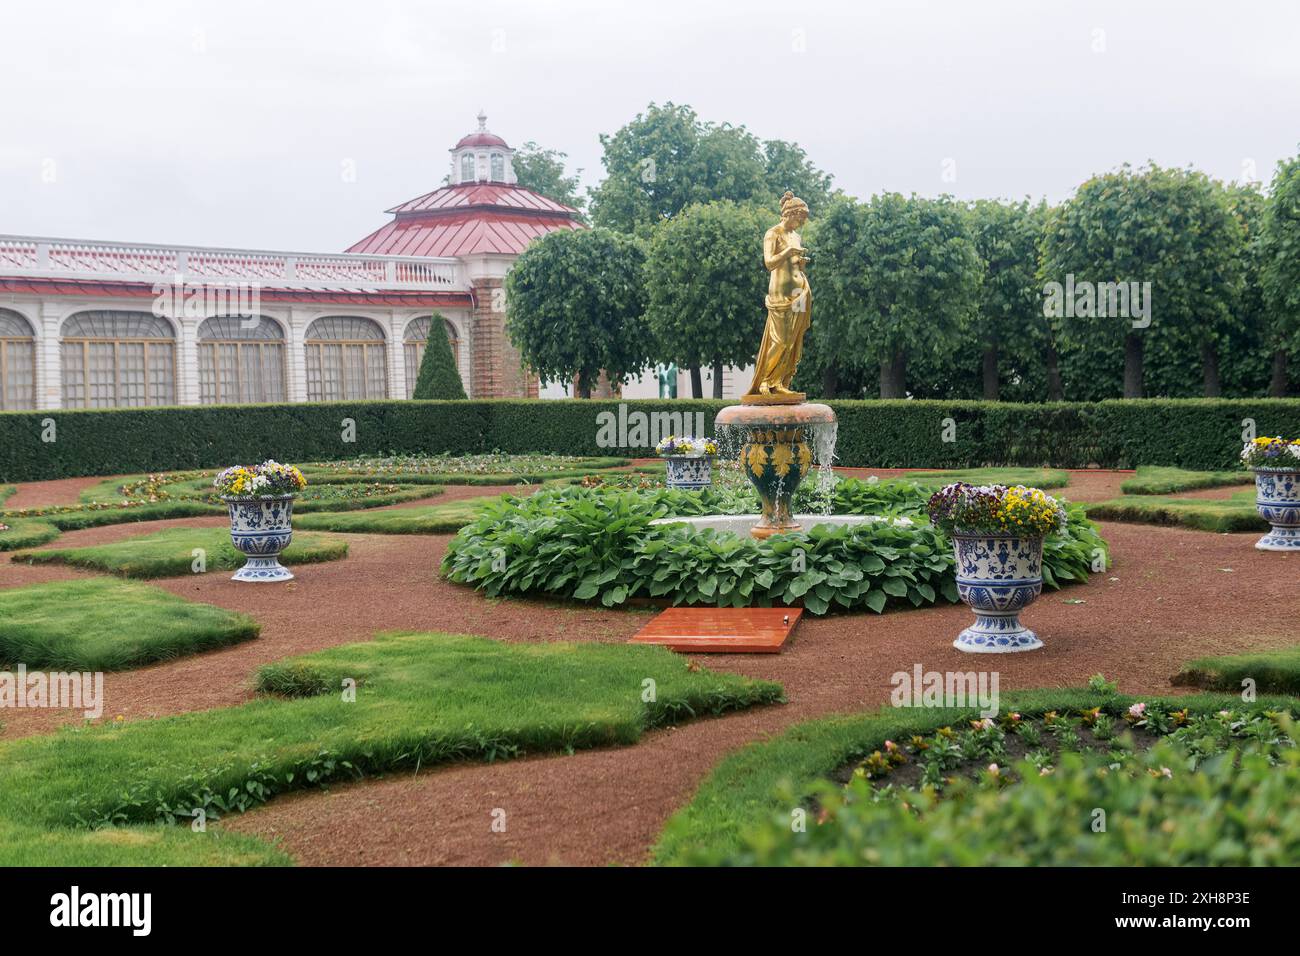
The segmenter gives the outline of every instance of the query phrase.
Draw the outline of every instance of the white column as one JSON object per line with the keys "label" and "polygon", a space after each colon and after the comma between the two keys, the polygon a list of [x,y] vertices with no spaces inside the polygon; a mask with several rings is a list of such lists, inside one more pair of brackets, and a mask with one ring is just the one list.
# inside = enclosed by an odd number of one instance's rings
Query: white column
{"label": "white column", "polygon": [[176,317],[178,342],[177,395],[179,403],[183,405],[200,405],[200,394],[198,368],[199,362],[197,343],[198,319]]}
{"label": "white column", "polygon": [[[386,326],[389,337],[387,344],[388,373],[388,397],[404,399],[407,394],[404,355],[404,333],[405,317],[399,319],[395,311],[389,311]],[[377,318],[381,325],[385,324],[384,319]]]}
{"label": "white column", "polygon": [[290,402],[302,402],[307,400],[305,349],[305,334],[308,323],[308,315],[304,310],[291,307],[287,310],[286,332],[287,366],[287,397]]}
{"label": "white column", "polygon": [[39,314],[35,324],[37,357],[36,368],[36,408],[41,409],[57,410],[62,408],[62,359],[60,337],[60,303],[56,300],[42,300],[39,306]]}

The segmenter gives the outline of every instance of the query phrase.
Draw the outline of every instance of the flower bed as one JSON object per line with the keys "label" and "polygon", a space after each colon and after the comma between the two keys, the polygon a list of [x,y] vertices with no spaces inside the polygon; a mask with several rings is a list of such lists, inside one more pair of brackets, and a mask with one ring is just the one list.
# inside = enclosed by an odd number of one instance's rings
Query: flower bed
{"label": "flower bed", "polygon": [[[1295,710],[1294,700],[1273,697],[1248,705],[1227,694],[1168,699],[1122,697],[1095,677],[1089,689],[1023,692],[1003,698],[1002,716],[986,721],[972,708],[888,708],[870,715],[821,719],[792,728],[774,740],[752,745],[726,759],[702,785],[693,800],[669,822],[656,850],[657,863],[692,865],[1260,865],[1286,863],[1300,843],[1300,751],[1286,712]],[[795,828],[792,808],[805,816],[806,826]]]}

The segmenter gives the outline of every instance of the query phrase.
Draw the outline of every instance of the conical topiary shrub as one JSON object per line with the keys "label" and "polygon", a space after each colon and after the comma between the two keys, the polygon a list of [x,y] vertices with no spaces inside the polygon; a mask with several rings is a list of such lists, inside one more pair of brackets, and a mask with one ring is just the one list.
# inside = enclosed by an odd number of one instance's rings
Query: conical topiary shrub
{"label": "conical topiary shrub", "polygon": [[446,331],[445,319],[436,313],[432,318],[430,329],[412,397],[413,399],[436,400],[467,399]]}

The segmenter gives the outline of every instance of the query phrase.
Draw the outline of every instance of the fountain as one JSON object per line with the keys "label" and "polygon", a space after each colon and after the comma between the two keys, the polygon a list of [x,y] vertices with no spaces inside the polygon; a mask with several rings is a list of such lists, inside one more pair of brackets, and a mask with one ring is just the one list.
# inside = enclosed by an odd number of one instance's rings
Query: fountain
{"label": "fountain", "polygon": [[781,199],[781,222],[769,229],[763,239],[764,264],[771,274],[766,300],[767,320],[756,362],[753,382],[739,405],[724,408],[715,419],[715,433],[739,432],[741,440],[738,464],[756,489],[762,503],[762,514],[749,533],[759,539],[803,528],[790,508],[795,492],[816,461],[827,474],[833,455],[835,416],[829,405],[805,402],[806,395],[790,389],[811,317],[811,289],[804,269],[809,261],[798,230],[808,219],[807,204],[787,191]]}

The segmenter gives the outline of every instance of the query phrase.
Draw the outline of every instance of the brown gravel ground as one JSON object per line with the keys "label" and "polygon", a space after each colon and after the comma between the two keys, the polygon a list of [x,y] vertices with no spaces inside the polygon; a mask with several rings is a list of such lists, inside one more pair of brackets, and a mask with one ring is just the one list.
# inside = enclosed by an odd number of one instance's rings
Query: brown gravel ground
{"label": "brown gravel ground", "polygon": [[[804,619],[782,655],[704,655],[705,666],[783,682],[790,703],[649,733],[637,746],[485,765],[463,765],[285,797],[223,825],[278,840],[303,864],[641,864],[667,817],[687,801],[704,776],[728,752],[811,717],[873,708],[887,701],[890,674],[920,664],[928,670],[970,670],[973,659],[951,648],[951,640],[970,617],[965,607],[945,606],[877,616],[869,613]],[[297,653],[368,638],[378,629],[411,628],[481,634],[509,641],[625,641],[655,612],[647,609],[617,611],[551,602],[488,599],[438,578],[436,569],[450,536],[351,536],[348,559],[301,568],[297,580],[281,588],[243,587],[217,574],[157,582],[177,594],[250,613],[263,624],[260,639],[228,649],[106,677],[107,715],[135,718],[235,704],[250,697],[249,680],[257,665]],[[1002,690],[1076,685],[1101,670],[1129,693],[1173,692],[1167,679],[1191,656],[1283,646],[1294,641],[1274,610],[1293,602],[1300,557],[1254,551],[1252,535],[1221,535],[1170,528],[1104,523],[1102,531],[1113,547],[1114,568],[1085,585],[1046,594],[1025,616],[1047,644],[1041,652],[997,658]],[[1065,494],[1076,501],[1113,496],[1127,472],[1076,472]],[[64,544],[116,539],[160,526],[223,523],[219,518],[116,526],[64,535]],[[77,571],[0,564],[0,588],[74,575]],[[4,737],[48,731],[59,715],[24,711],[7,714]],[[434,502],[481,495],[486,489],[451,488]],[[506,833],[491,832],[492,811],[506,811]]]}

